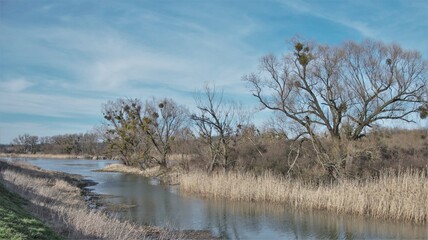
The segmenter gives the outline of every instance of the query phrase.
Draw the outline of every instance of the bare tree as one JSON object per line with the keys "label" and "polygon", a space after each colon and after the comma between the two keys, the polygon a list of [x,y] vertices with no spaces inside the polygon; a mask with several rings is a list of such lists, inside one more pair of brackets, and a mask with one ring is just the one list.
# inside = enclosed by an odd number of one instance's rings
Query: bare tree
{"label": "bare tree", "polygon": [[365,128],[369,127],[373,124],[382,120],[400,120],[406,122],[414,122],[415,116],[411,114],[418,112],[424,105],[426,97],[427,77],[426,73],[428,64],[427,61],[422,59],[420,53],[415,51],[406,51],[396,44],[388,45],[378,42],[366,41],[361,44],[357,44],[353,42],[346,43],[343,48],[346,58],[344,59],[343,80],[347,87],[346,92],[350,97],[349,109],[346,115],[347,119],[351,122],[353,130],[351,134],[352,139],[360,138]]}
{"label": "bare tree", "polygon": [[38,145],[39,140],[38,136],[32,136],[28,134],[22,134],[24,135],[20,135],[12,140],[12,145],[13,145],[17,146],[17,150],[18,152],[27,153],[32,153],[32,154],[36,153],[38,149],[37,145]]}
{"label": "bare tree", "polygon": [[73,154],[85,154],[94,155],[99,153],[101,147],[101,143],[99,140],[99,135],[94,132],[90,133],[81,134],[83,133],[67,134],[50,136],[40,137],[39,140],[39,150],[44,153],[50,153]]}
{"label": "bare tree", "polygon": [[317,161],[326,169],[330,171],[338,165],[337,159],[331,159],[320,140],[319,134],[326,131],[333,140],[340,142],[345,128],[347,138],[353,140],[363,137],[366,130],[382,120],[401,120],[407,122],[414,122],[412,113],[419,111],[424,102],[427,77],[426,75],[427,63],[418,52],[404,50],[396,44],[386,45],[380,42],[371,41],[367,40],[360,44],[353,42],[349,42],[339,47],[333,47],[293,41],[294,52],[279,59],[271,54],[262,58],[260,64],[261,71],[244,76],[244,80],[248,83],[252,93],[261,103],[262,107],[281,114],[292,126],[297,126],[299,130],[297,137],[308,135],[318,155]]}
{"label": "bare tree", "polygon": [[99,155],[100,153],[100,142],[99,138],[100,136],[94,131],[90,132],[88,132],[84,134],[81,134],[81,140],[79,143],[81,147],[80,148],[82,153],[94,155]]}
{"label": "bare tree", "polygon": [[222,93],[218,93],[215,88],[211,88],[207,85],[206,85],[203,93],[196,99],[196,103],[199,113],[191,115],[191,119],[195,122],[200,136],[209,148],[209,153],[210,159],[206,169],[212,172],[215,166],[219,166],[225,170],[233,165],[234,161],[231,157],[231,145],[238,130],[242,125],[242,121],[244,118],[239,113],[239,106],[231,102],[224,101]]}
{"label": "bare tree", "polygon": [[81,153],[81,147],[79,143],[81,138],[82,137],[78,134],[66,134],[62,135],[56,135],[51,137],[53,146],[59,153],[72,154],[72,153],[76,154]]}
{"label": "bare tree", "polygon": [[147,101],[145,111],[147,116],[140,122],[144,130],[157,153],[158,156],[154,155],[153,158],[160,166],[164,167],[168,166],[167,158],[171,151],[171,143],[175,140],[176,134],[178,134],[182,128],[187,127],[188,112],[187,108],[178,104],[171,99],[166,99],[158,100],[154,98],[150,101]]}

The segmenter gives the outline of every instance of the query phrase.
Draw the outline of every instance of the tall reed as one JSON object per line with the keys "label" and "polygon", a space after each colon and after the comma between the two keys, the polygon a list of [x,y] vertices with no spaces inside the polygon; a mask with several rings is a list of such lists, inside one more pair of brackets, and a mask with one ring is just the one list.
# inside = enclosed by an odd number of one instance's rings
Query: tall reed
{"label": "tall reed", "polygon": [[426,170],[402,170],[397,173],[386,171],[382,173],[378,179],[373,179],[362,182],[354,180],[344,180],[336,184],[314,186],[295,180],[286,179],[267,172],[259,176],[251,173],[233,172],[208,174],[204,172],[191,172],[180,176],[180,187],[182,191],[209,197],[248,201],[264,201],[290,204],[296,208],[309,209],[323,209],[339,213],[349,213],[385,219],[409,221],[422,224],[427,222],[428,214],[428,182],[427,174]]}

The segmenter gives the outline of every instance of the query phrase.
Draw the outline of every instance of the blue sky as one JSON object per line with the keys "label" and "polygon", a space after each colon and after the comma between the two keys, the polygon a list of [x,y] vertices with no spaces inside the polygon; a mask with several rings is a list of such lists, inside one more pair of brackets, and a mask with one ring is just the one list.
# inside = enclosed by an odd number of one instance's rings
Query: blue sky
{"label": "blue sky", "polygon": [[88,131],[102,122],[101,104],[120,97],[136,97],[144,99],[152,96],[170,97],[192,109],[194,105],[194,93],[207,82],[213,82],[227,94],[249,107],[256,104],[241,81],[241,76],[257,70],[258,59],[268,53],[282,54],[288,50],[286,42],[296,35],[322,43],[337,44],[347,40],[359,41],[366,38],[399,43],[405,48],[418,49],[426,59],[428,55],[428,0],[369,0],[339,1],[328,0],[296,1],[252,0],[245,1],[199,0],[118,1],[98,0],[75,1],[57,0],[53,1],[0,0],[0,143],[8,143],[17,135],[26,133],[41,136]]}

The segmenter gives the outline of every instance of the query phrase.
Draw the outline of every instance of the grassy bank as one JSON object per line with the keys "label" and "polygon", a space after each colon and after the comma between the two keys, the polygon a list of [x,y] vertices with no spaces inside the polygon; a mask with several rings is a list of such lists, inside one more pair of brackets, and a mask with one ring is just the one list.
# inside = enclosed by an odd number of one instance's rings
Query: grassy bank
{"label": "grassy bank", "polygon": [[285,179],[269,173],[259,176],[248,173],[231,172],[227,173],[216,173],[209,175],[204,172],[190,172],[179,177],[181,191],[208,197],[248,201],[264,201],[290,204],[296,208],[307,209],[320,209],[340,213],[348,213],[393,220],[402,220],[422,224],[427,223],[428,213],[428,180],[426,171],[407,170],[409,171],[401,171],[397,174],[386,172],[382,173],[379,179],[374,179],[361,182],[350,180],[344,180],[337,184],[316,186],[317,187],[294,180]]}
{"label": "grassy bank", "polygon": [[0,183],[0,239],[44,239],[48,240],[63,239],[38,219],[34,217],[27,211],[23,208],[27,203],[27,201],[16,194],[9,191]]}
{"label": "grassy bank", "polygon": [[[27,200],[28,204],[26,209],[49,225],[54,231],[67,238],[74,239],[120,239],[173,238],[178,238],[182,237],[181,233],[176,231],[169,231],[155,227],[139,226],[110,217],[105,213],[98,211],[89,209],[81,194],[81,189],[72,184],[67,180],[59,178],[53,178],[51,174],[33,167],[24,165],[18,166],[3,162],[0,162],[0,182],[8,191],[16,193]],[[17,196],[10,198],[2,195],[2,199],[13,202],[13,204],[4,206],[12,206],[12,209],[18,210],[15,204],[20,203]],[[31,224],[26,219],[21,227],[30,228]]]}

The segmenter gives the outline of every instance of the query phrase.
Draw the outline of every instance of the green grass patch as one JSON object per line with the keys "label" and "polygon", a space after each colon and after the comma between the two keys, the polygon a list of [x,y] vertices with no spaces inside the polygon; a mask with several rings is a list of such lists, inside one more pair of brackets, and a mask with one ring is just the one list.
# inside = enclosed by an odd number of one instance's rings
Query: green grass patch
{"label": "green grass patch", "polygon": [[23,207],[26,203],[26,200],[16,194],[9,191],[0,183],[0,239],[11,239],[15,240],[34,239],[64,239],[58,235],[45,225],[38,219],[29,214]]}

